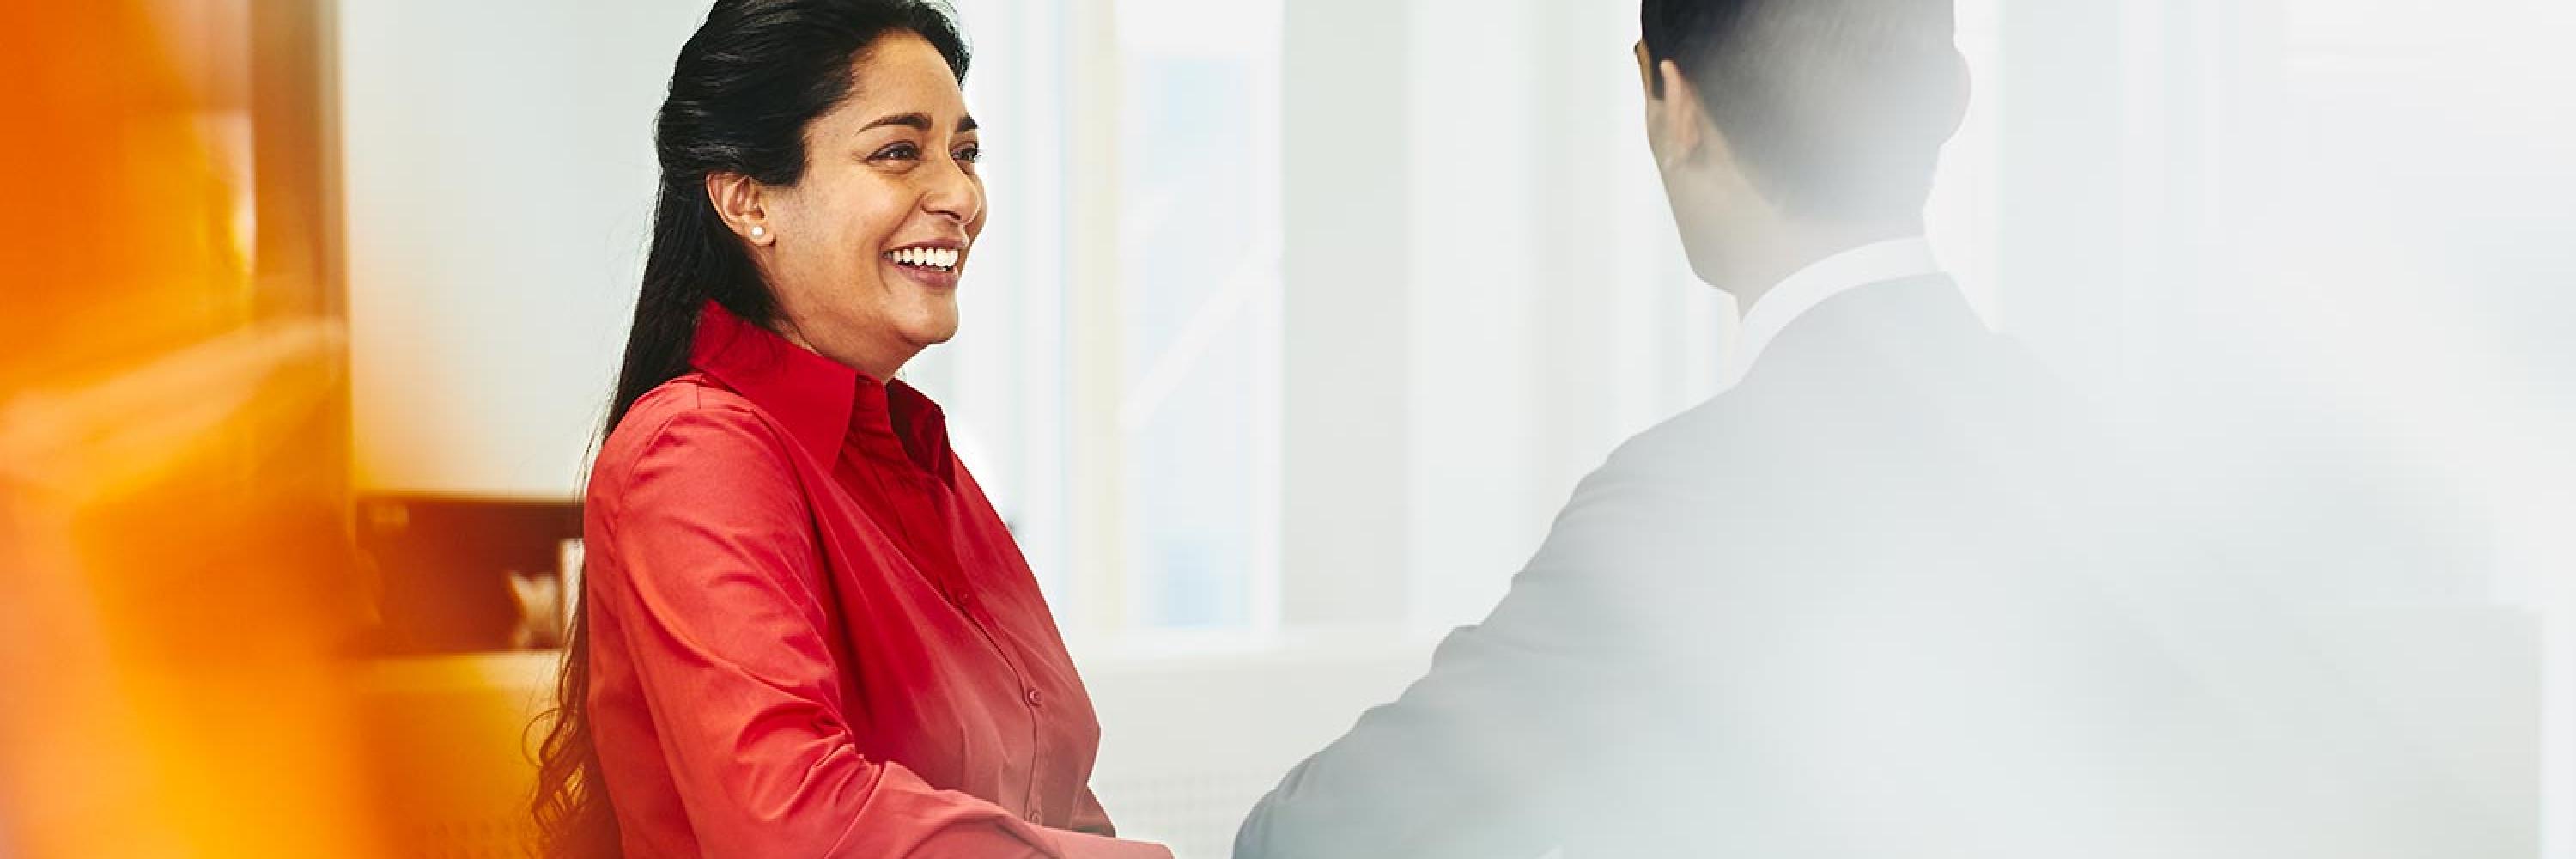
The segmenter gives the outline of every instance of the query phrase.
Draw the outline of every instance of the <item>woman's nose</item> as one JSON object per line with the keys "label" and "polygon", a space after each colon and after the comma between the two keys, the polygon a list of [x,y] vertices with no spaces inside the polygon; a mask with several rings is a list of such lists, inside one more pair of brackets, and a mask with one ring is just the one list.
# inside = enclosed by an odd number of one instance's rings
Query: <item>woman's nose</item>
{"label": "woman's nose", "polygon": [[923,206],[927,211],[945,216],[960,223],[970,223],[980,216],[983,203],[982,189],[964,164],[951,159],[933,182],[933,186],[924,197]]}

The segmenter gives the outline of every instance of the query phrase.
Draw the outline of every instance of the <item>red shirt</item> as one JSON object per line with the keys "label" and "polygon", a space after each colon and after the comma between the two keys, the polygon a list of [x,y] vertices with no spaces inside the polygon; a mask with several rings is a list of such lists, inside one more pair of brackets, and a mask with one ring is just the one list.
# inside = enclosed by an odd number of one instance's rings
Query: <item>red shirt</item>
{"label": "red shirt", "polygon": [[1094,712],[1031,573],[993,507],[949,449],[941,410],[901,381],[881,384],[709,304],[696,333],[691,372],[642,396],[601,447],[588,488],[586,525],[593,735],[629,856],[1168,857],[1160,846],[1113,840],[1111,823],[1087,787],[1099,737]]}

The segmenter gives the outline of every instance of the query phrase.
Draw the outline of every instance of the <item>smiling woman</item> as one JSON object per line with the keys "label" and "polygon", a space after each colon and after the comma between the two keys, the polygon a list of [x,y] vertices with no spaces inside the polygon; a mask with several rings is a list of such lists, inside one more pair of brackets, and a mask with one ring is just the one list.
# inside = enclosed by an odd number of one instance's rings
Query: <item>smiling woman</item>
{"label": "smiling woman", "polygon": [[812,156],[808,169],[789,184],[770,183],[741,172],[720,170],[705,176],[705,188],[719,215],[748,241],[751,257],[774,290],[781,314],[780,333],[792,342],[879,379],[889,379],[912,355],[954,336],[958,327],[956,292],[964,256],[983,228],[986,213],[983,183],[973,170],[981,154],[976,122],[966,111],[962,93],[941,50],[920,35],[897,33],[879,38],[851,68],[850,97],[812,121],[805,132]]}
{"label": "smiling woman", "polygon": [[893,375],[917,354],[957,333],[960,276],[986,218],[977,130],[959,87],[969,63],[962,35],[941,9],[917,0],[722,0],[680,52],[657,132],[662,178],[654,234],[616,398],[585,500],[586,573],[535,806],[555,855],[1168,856],[1159,846],[1119,840],[1088,785],[1100,728],[1036,582],[989,500],[950,448],[940,408]]}

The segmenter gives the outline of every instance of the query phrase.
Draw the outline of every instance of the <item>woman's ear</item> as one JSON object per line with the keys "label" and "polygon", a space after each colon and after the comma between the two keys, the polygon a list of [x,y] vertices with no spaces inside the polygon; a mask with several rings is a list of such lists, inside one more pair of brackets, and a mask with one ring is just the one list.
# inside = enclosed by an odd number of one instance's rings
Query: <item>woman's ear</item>
{"label": "woman's ear", "polygon": [[766,186],[746,175],[725,171],[708,173],[704,183],[707,195],[720,218],[738,235],[755,246],[766,247],[776,240],[776,232],[769,222],[765,206]]}

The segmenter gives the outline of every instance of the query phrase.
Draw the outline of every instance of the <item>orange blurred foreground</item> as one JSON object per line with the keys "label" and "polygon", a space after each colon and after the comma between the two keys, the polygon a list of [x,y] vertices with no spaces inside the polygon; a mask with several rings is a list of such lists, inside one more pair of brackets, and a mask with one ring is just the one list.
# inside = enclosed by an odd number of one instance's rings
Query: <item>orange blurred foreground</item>
{"label": "orange blurred foreground", "polygon": [[361,856],[381,853],[350,694],[353,666],[335,657],[363,616],[349,570],[342,485],[323,453],[346,445],[326,407],[337,394],[342,351],[335,322],[258,318],[253,287],[231,238],[230,199],[194,129],[197,117],[141,6],[130,2],[0,3],[0,80],[8,80],[0,153],[12,179],[0,217],[0,268],[9,310],[0,320],[0,700],[0,856]]}

